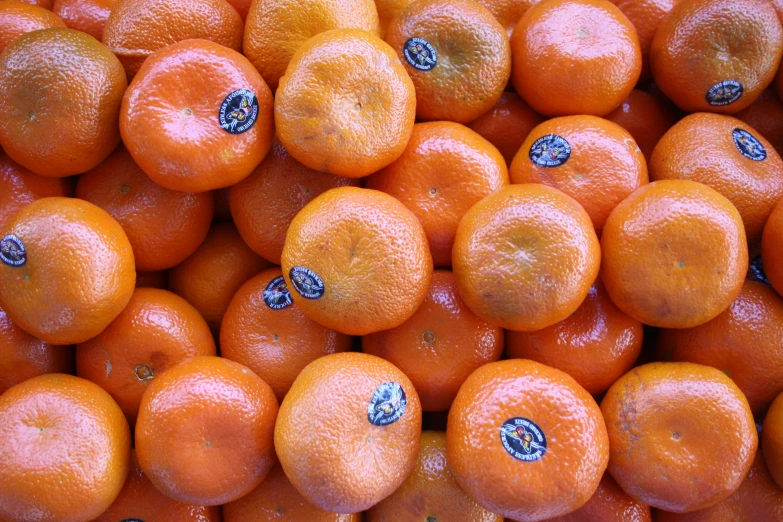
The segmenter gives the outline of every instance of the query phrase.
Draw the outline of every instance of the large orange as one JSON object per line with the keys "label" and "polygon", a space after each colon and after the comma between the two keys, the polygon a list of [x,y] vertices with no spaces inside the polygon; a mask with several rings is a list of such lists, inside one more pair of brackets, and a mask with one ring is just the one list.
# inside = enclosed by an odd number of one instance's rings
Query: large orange
{"label": "large orange", "polygon": [[453,251],[453,269],[461,296],[469,308],[483,320],[511,330],[529,331],[544,328],[563,320],[577,310],[598,275],[601,257],[599,243],[588,214],[576,201],[556,189],[541,184],[510,185],[488,196],[472,207],[463,218],[458,228]]}
{"label": "large orange", "polygon": [[342,187],[327,191],[305,206],[290,225],[282,255],[283,275],[295,301],[304,314],[326,327],[351,335],[364,335],[398,326],[410,318],[425,298],[433,269],[425,232],[413,213],[397,200],[382,192],[352,187]]}
{"label": "large orange", "polygon": [[779,487],[783,487],[783,393],[775,399],[770,407],[764,420],[762,431],[762,447],[765,460],[771,474]]}
{"label": "large orange", "polygon": [[0,396],[0,517],[4,520],[54,522],[74,522],[92,520],[106,510],[119,494],[130,468],[130,434],[127,423],[120,409],[107,393],[94,383],[65,374],[50,374],[35,377],[13,387]]}
{"label": "large orange", "polygon": [[416,91],[416,115],[419,120],[446,120],[467,124],[491,109],[499,99],[508,83],[511,67],[510,46],[504,28],[488,10],[473,0],[419,0],[408,5],[390,24],[385,35],[386,42],[393,47],[414,83]]}
{"label": "large orange", "polygon": [[117,0],[55,0],[52,7],[53,12],[61,17],[65,24],[69,27],[89,34],[98,40],[102,41],[105,24]]}
{"label": "large orange", "polygon": [[393,49],[374,35],[358,29],[334,29],[314,36],[299,48],[291,59],[286,75],[281,78],[275,99],[275,122],[278,138],[292,156],[309,168],[351,178],[364,177],[391,163],[401,155],[410,136],[415,118],[416,102],[414,86]]}
{"label": "large orange", "polygon": [[629,132],[640,149],[648,163],[655,147],[660,139],[678,120],[677,110],[670,102],[661,97],[657,97],[647,92],[635,88],[625,101],[617,108],[606,116],[606,119],[619,125]]}
{"label": "large orange", "polygon": [[714,190],[695,181],[665,180],[651,183],[637,190],[615,208],[607,220],[601,240],[603,260],[602,278],[612,300],[622,311],[648,325],[667,328],[689,328],[705,323],[725,310],[740,292],[748,267],[748,247],[740,215],[731,202]]}
{"label": "large orange", "polygon": [[783,104],[774,89],[770,88],[761,93],[757,99],[749,106],[745,109],[733,115],[756,130],[773,145],[774,149],[780,154],[783,149]]}
{"label": "large orange", "polygon": [[651,75],[649,54],[653,38],[660,23],[672,8],[680,0],[610,0],[625,14],[638,33],[642,56],[642,65],[641,80],[649,80]]}
{"label": "large orange", "polygon": [[450,468],[460,486],[485,509],[519,520],[541,520],[567,514],[583,506],[594,493],[606,468],[609,455],[609,443],[605,426],[598,406],[593,398],[567,374],[539,363],[527,360],[507,360],[487,364],[475,371],[461,387],[449,413],[447,432],[447,455]]}
{"label": "large orange", "polygon": [[28,32],[42,29],[66,26],[60,17],[50,11],[39,6],[17,1],[0,1],[0,53],[12,41],[19,36]]}
{"label": "large orange", "polygon": [[783,200],[782,198],[769,217],[763,232],[761,248],[761,254],[764,265],[764,270],[769,281],[778,293],[783,297],[783,248],[780,247],[783,245]]}
{"label": "large orange", "polygon": [[416,215],[424,228],[435,267],[450,267],[452,260],[452,248],[457,227],[464,214],[476,203],[484,197],[509,184],[508,172],[504,158],[494,146],[475,132],[460,124],[449,122],[428,122],[415,125],[409,142],[401,157],[390,165],[367,178],[365,186],[394,196]]}
{"label": "large orange", "polygon": [[740,485],[751,466],[758,442],[756,427],[746,399],[738,387],[722,372],[714,368],[691,363],[649,363],[636,368],[613,383],[602,402],[601,407],[609,434],[610,454],[608,470],[624,491],[640,502],[668,511],[685,512],[704,508],[728,498]]}
{"label": "large orange", "polygon": [[270,387],[259,377],[242,365],[219,357],[199,356],[180,363],[155,379],[143,395],[135,432],[136,449],[140,467],[156,488],[172,499],[188,504],[205,505],[219,505],[242,497],[258,486],[275,463],[273,436],[278,404]]}
{"label": "large orange", "polygon": [[615,109],[633,90],[641,71],[641,53],[638,36],[632,24],[618,8],[606,0],[554,0],[536,4],[527,11],[515,28],[511,41],[513,61],[513,83],[518,93],[537,112],[549,116],[584,114],[603,116]]}
{"label": "large orange", "polygon": [[[275,448],[283,469],[295,488],[311,503],[322,509],[339,513],[353,513],[366,510],[394,492],[413,470],[418,452],[421,427],[421,408],[418,396],[412,384],[402,371],[387,361],[367,354],[346,352],[324,356],[309,364],[299,375],[281,405],[275,428]],[[315,436],[318,442],[307,444]]]}
{"label": "large orange", "polygon": [[84,172],[96,166],[107,157],[120,141],[118,125],[121,100],[127,84],[121,64],[110,50],[85,33],[65,28],[51,28],[24,34],[7,46],[0,57],[0,145],[11,158],[37,174],[52,177],[63,177]]}
{"label": "large orange", "polygon": [[25,331],[51,344],[73,344],[85,341],[97,335],[116,318],[131,298],[135,285],[135,274],[132,248],[122,227],[108,213],[90,203],[77,199],[54,197],[40,199],[24,207],[0,233],[0,304],[11,319]]}

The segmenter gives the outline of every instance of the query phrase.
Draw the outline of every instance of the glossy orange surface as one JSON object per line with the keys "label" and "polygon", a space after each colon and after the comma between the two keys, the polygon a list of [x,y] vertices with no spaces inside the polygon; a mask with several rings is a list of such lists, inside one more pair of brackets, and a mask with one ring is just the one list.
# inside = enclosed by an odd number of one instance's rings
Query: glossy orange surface
{"label": "glossy orange surface", "polygon": [[606,119],[619,125],[629,132],[643,154],[649,166],[649,162],[654,149],[661,137],[677,122],[678,116],[676,108],[667,100],[655,96],[647,92],[635,88],[622,104],[612,112],[605,116]]}
{"label": "glossy orange surface", "polygon": [[1,1],[0,6],[0,53],[12,41],[22,34],[36,30],[57,27],[67,27],[61,18],[49,10],[30,3],[11,1]]}
{"label": "glossy orange surface", "polygon": [[91,35],[99,41],[102,41],[104,28],[109,15],[117,0],[54,0],[52,7],[53,13],[61,17],[68,27],[84,32]]}

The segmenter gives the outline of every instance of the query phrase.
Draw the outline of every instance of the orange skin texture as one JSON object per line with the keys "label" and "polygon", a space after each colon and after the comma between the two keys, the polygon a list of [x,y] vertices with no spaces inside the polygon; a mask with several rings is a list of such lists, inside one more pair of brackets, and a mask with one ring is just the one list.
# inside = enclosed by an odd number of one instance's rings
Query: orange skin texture
{"label": "orange skin texture", "polygon": [[508,172],[504,158],[492,144],[475,132],[460,124],[451,122],[426,122],[415,125],[409,142],[401,157],[387,167],[368,177],[365,186],[392,195],[414,213],[421,223],[426,234],[434,265],[440,267],[451,267],[452,249],[457,228],[461,219],[472,206],[486,196],[509,184]]}
{"label": "orange skin texture", "polygon": [[[418,121],[446,120],[467,124],[492,108],[502,95],[510,77],[511,67],[511,55],[508,37],[504,28],[488,10],[473,0],[421,0],[408,5],[390,24],[386,32],[385,41],[394,49],[414,84],[416,92],[416,116]],[[437,54],[437,62],[433,69],[426,71],[417,70],[408,63],[403,53],[406,42],[413,37],[423,38],[433,46]]]}
{"label": "orange skin texture", "polygon": [[76,197],[90,202],[104,209],[122,225],[132,245],[137,270],[154,271],[168,269],[180,263],[195,251],[207,235],[213,216],[213,195],[207,192],[194,194],[170,190],[155,183],[142,171],[123,147],[119,148],[96,168],[80,176],[76,189]]}
{"label": "orange skin texture", "polygon": [[543,117],[534,111],[514,92],[504,92],[494,107],[484,114],[466,125],[483,137],[495,146],[503,156],[509,166],[513,158],[521,146],[524,140],[533,128],[543,121]]}
{"label": "orange skin texture", "polygon": [[783,198],[777,205],[770,216],[764,229],[761,247],[761,254],[765,272],[771,284],[778,294],[783,295],[783,249],[780,248],[783,243]]}
{"label": "orange skin texture", "polygon": [[691,362],[711,366],[723,371],[736,383],[747,399],[753,412],[758,418],[762,418],[768,407],[779,393],[783,392],[783,299],[768,285],[756,281],[746,280],[739,295],[729,308],[714,319],[702,325],[688,329],[662,330],[659,335],[659,347],[667,353],[672,353],[673,360]]}
{"label": "orange skin texture", "polygon": [[506,350],[508,358],[530,359],[564,371],[572,377],[592,395],[598,395],[606,391],[613,383],[633,366],[641,353],[643,337],[643,325],[618,309],[611,301],[599,279],[591,288],[586,298],[576,312],[562,321],[544,329],[531,332],[508,331],[506,335]]}
{"label": "orange skin texture", "polygon": [[378,12],[372,0],[258,0],[252,4],[248,14],[244,37],[244,52],[274,92],[278,87],[280,80],[286,73],[286,69],[293,56],[302,45],[313,36],[332,29],[357,29],[366,31],[377,37],[381,35]]}
{"label": "orange skin texture", "polygon": [[714,368],[686,362],[658,362],[636,367],[613,384],[602,401],[601,408],[609,434],[610,454],[608,471],[627,494],[638,501],[657,508],[680,513],[702,509],[726,499],[739,487],[751,466],[758,444],[758,438],[754,420],[746,399],[734,382],[722,372]]}
{"label": "orange skin texture", "polygon": [[35,377],[15,386],[0,396],[0,481],[0,518],[28,522],[76,522],[94,519],[107,509],[120,492],[130,468],[130,433],[127,422],[120,409],[107,393],[93,383],[67,374],[49,374]]}
{"label": "orange skin texture", "polygon": [[601,258],[599,243],[588,214],[575,200],[556,189],[541,184],[508,185],[471,207],[460,223],[453,250],[453,269],[462,299],[479,318],[508,330],[531,331],[541,329],[562,321],[578,309],[598,275]]}
{"label": "orange skin texture", "polygon": [[480,319],[470,311],[460,297],[454,276],[449,270],[435,270],[432,277],[432,282],[424,302],[410,319],[396,328],[367,335],[362,338],[362,351],[386,359],[401,369],[412,381],[418,393],[424,411],[443,411],[448,410],[461,385],[472,372],[484,364],[499,360],[503,351],[504,337],[503,330]]}
{"label": "orange skin texture", "polygon": [[662,98],[656,97],[642,90],[634,89],[625,101],[617,108],[606,116],[606,119],[619,125],[629,132],[644,156],[648,164],[656,145],[660,139],[678,120],[677,111],[671,103],[666,101]]}
{"label": "orange skin texture", "polygon": [[514,29],[521,18],[531,7],[541,0],[476,0],[491,12],[506,30],[508,37],[510,38]]}
{"label": "orange skin texture", "polygon": [[270,387],[258,376],[242,365],[219,357],[198,356],[173,367],[153,381],[143,396],[135,432],[136,451],[141,469],[157,489],[170,498],[183,503],[201,505],[220,505],[242,497],[259,485],[276,461],[272,435],[279,406]]}
{"label": "orange skin texture", "polygon": [[329,512],[316,507],[309,503],[293,486],[286,476],[281,466],[276,464],[261,484],[249,494],[236,501],[223,505],[223,522],[362,522],[362,513],[348,514],[341,514]]}
{"label": "orange skin texture", "polygon": [[783,394],[781,394],[773,402],[765,417],[761,434],[763,453],[765,461],[772,476],[779,487],[783,487],[783,453]]}
{"label": "orange skin texture", "polygon": [[250,249],[242,240],[233,223],[215,223],[204,241],[196,252],[179,265],[169,271],[169,287],[171,291],[183,297],[199,311],[214,332],[218,332],[224,314],[233,296],[242,284],[269,265]]}
{"label": "orange skin texture", "polygon": [[292,58],[276,92],[275,103],[275,126],[279,140],[293,157],[309,168],[351,178],[364,177],[390,164],[402,154],[412,131],[416,112],[416,96],[414,85],[393,49],[374,35],[358,29],[335,29],[318,34],[300,46]]}
{"label": "orange skin texture", "polygon": [[52,9],[55,14],[61,17],[68,27],[84,32],[91,35],[99,41],[102,41],[103,37],[104,27],[111,11],[117,0],[54,0]]}
{"label": "orange skin texture", "polygon": [[[299,375],[281,405],[275,428],[275,449],[283,469],[293,485],[308,502],[324,510],[346,514],[364,511],[390,495],[404,482],[414,468],[419,447],[422,414],[418,396],[411,381],[394,365],[380,358],[362,353],[347,352],[324,356],[309,364]],[[399,383],[407,399],[406,409],[397,420],[384,426],[371,424],[367,415],[370,401],[378,387],[387,382]],[[317,451],[302,452],[303,434],[318,434]]]}
{"label": "orange skin texture", "polygon": [[[201,192],[230,186],[247,177],[270,150],[273,133],[272,109],[273,101],[271,92],[249,61],[237,52],[207,40],[188,40],[173,44],[153,54],[140,69],[124,96],[120,120],[120,129],[124,143],[136,162],[153,181],[168,189],[189,192]],[[233,134],[220,127],[218,112],[226,96],[240,89],[247,89],[253,92],[258,103],[258,115],[255,124],[243,133]],[[210,78],[210,82],[198,81],[202,78]]]}
{"label": "orange skin texture", "polygon": [[44,8],[31,4],[18,1],[0,1],[0,52],[13,40],[25,33],[37,30],[58,27],[66,27],[65,23],[59,16]]}
{"label": "orange skin texture", "polygon": [[697,182],[684,180],[665,180],[651,183],[639,189],[617,206],[607,220],[601,240],[603,260],[602,280],[612,300],[622,311],[647,325],[665,328],[690,328],[707,322],[726,310],[741,290],[748,267],[748,247],[740,214],[728,200],[712,189]]}
{"label": "orange skin texture", "polygon": [[635,28],[638,34],[642,56],[642,70],[640,79],[646,81],[651,80],[650,57],[650,49],[657,29],[661,22],[679,0],[609,0],[623,12]]}
{"label": "orange skin texture", "polygon": [[112,396],[122,409],[131,425],[135,424],[142,396],[153,380],[181,362],[196,356],[216,355],[215,343],[207,323],[194,307],[182,298],[168,291],[150,288],[136,289],[131,300],[119,316],[98,336],[77,346],[76,353],[77,375],[97,383]]}
{"label": "orange skin texture", "polygon": [[4,310],[0,307],[0,395],[13,386],[35,376],[52,373],[71,373],[74,367],[73,354],[73,348],[69,346],[53,346],[32,336],[14,324],[8,317]]}
{"label": "orange skin texture", "polygon": [[45,9],[47,9],[51,10],[52,8],[52,0],[17,0],[17,1],[30,4],[39,6]]}
{"label": "orange skin texture", "polygon": [[[732,202],[742,217],[748,242],[752,245],[760,241],[764,225],[776,204],[783,196],[783,161],[769,142],[757,131],[740,120],[724,115],[697,113],[685,117],[672,127],[660,140],[653,153],[650,163],[650,176],[652,180],[673,179],[685,179],[702,183],[716,190]],[[766,159],[758,162],[746,157],[740,151],[732,136],[733,129],[739,129],[749,132],[759,141],[766,151]],[[687,143],[689,152],[686,156],[682,152],[683,143]]]}
{"label": "orange skin texture", "polygon": [[7,46],[0,58],[0,140],[4,150],[13,160],[39,175],[50,177],[64,177],[84,172],[100,164],[120,143],[118,124],[121,100],[127,84],[121,64],[110,50],[85,33],[66,28],[53,28],[24,34]]}
{"label": "orange skin texture", "polygon": [[[609,457],[609,442],[600,410],[594,399],[573,379],[563,372],[533,361],[513,359],[486,364],[474,372],[461,387],[449,413],[446,433],[449,468],[462,488],[484,508],[510,518],[533,521],[542,520],[567,514],[583,506],[594,493],[606,468]],[[515,417],[527,418],[537,425],[546,437],[546,451],[540,459],[529,462],[516,459],[503,446],[499,434],[502,426]]]}
{"label": "orange skin texture", "polygon": [[234,295],[221,324],[220,340],[221,356],[247,366],[269,384],[278,400],[282,401],[299,373],[313,360],[328,354],[351,350],[352,338],[324,327],[305,316],[295,302],[285,308],[276,310],[268,306],[264,299],[265,290],[272,280],[282,275],[281,269],[276,267],[264,271],[247,281]]}
{"label": "orange skin texture", "polygon": [[772,144],[776,151],[783,151],[783,104],[774,89],[770,88],[762,92],[756,100],[749,106],[745,109],[735,114],[734,117],[741,120],[754,129]]}
{"label": "orange skin texture", "polygon": [[[342,187],[327,191],[312,201],[294,218],[288,231],[282,257],[282,270],[293,298],[304,314],[325,327],[350,335],[365,335],[399,326],[411,317],[425,299],[430,283],[433,267],[424,230],[414,214],[392,196],[378,191],[352,187]],[[312,270],[323,280],[325,294],[317,299],[302,299],[291,282],[290,270],[298,266]]]}
{"label": "orange skin texture", "polygon": [[[224,0],[117,0],[105,24],[103,41],[117,56],[125,69],[129,81],[133,79],[146,59],[156,51],[177,42],[189,39],[206,39],[239,52],[242,48],[243,23],[239,13]],[[217,79],[209,70],[203,69],[201,78],[209,78],[212,83]]]}
{"label": "orange skin texture", "polygon": [[167,271],[155,271],[151,272],[137,271],[136,276],[136,288],[143,287],[151,288],[166,289],[168,285],[168,275]]}
{"label": "orange skin texture", "polygon": [[[660,23],[651,44],[650,59],[652,74],[659,88],[685,112],[705,111],[732,114],[749,106],[774,80],[783,52],[783,29],[772,4],[765,0],[743,0],[739,2],[712,2],[705,0],[684,0],[678,2]],[[725,80],[733,80],[742,84],[744,92],[736,101],[722,106],[709,105],[705,96],[710,88]]]}
{"label": "orange skin texture", "polygon": [[527,11],[517,25],[511,39],[513,63],[512,81],[518,93],[535,111],[547,116],[561,116],[579,114],[604,116],[619,106],[633,89],[641,73],[641,53],[638,36],[632,24],[618,8],[606,0],[556,0],[536,4]]}
{"label": "orange skin texture", "polygon": [[[531,183],[542,183],[558,189],[575,199],[587,212],[599,237],[609,214],[618,204],[635,190],[649,182],[646,163],[643,154],[631,135],[619,125],[595,116],[568,116],[552,119],[542,123],[530,132],[512,162],[509,171],[512,183],[518,184]],[[550,134],[555,134],[565,139],[571,146],[571,155],[562,165],[554,167],[539,166],[530,159],[530,151],[536,140]]]}
{"label": "orange skin texture", "polygon": [[298,212],[317,196],[330,189],[342,186],[359,186],[361,181],[316,171],[305,166],[292,157],[275,136],[272,142],[272,149],[251,175],[229,189],[228,202],[231,211],[230,215],[243,239],[255,252],[274,264],[280,264],[286,233],[290,224]]}
{"label": "orange skin texture", "polygon": [[375,0],[375,4],[377,9],[380,23],[381,35],[384,36],[389,25],[394,18],[409,5],[414,2],[411,0]]}
{"label": "orange skin texture", "polygon": [[431,518],[437,521],[492,522],[503,522],[503,517],[484,509],[461,488],[449,470],[446,454],[446,434],[441,431],[422,431],[418,455],[414,469],[403,484],[390,496],[371,508],[366,515],[366,522],[396,522],[404,520],[426,520]]}
{"label": "orange skin texture", "polygon": [[82,200],[58,197],[40,199],[24,207],[0,233],[0,237],[10,234],[16,235],[24,245],[28,258],[24,265],[15,268],[0,262],[0,303],[11,320],[27,332],[50,344],[67,345],[83,342],[97,335],[116,318],[130,300],[135,286],[135,272],[132,249],[125,233],[119,224],[108,214],[98,207]]}

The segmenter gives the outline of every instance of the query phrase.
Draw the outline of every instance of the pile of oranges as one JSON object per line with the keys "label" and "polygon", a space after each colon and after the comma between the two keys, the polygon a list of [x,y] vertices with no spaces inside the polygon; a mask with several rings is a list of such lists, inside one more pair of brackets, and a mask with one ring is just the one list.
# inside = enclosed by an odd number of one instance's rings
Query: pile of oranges
{"label": "pile of oranges", "polygon": [[491,522],[783,522],[783,158],[783,1],[773,0],[0,0],[0,522]]}

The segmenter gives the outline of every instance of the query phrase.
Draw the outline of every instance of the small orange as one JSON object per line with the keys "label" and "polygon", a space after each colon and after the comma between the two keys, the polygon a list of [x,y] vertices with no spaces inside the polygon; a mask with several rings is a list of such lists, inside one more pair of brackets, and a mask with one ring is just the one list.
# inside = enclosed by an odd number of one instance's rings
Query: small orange
{"label": "small orange", "polygon": [[469,210],[458,226],[453,253],[453,269],[462,299],[479,318],[510,330],[530,331],[541,329],[561,321],[577,310],[598,275],[601,258],[599,243],[588,214],[574,199],[551,187],[537,183],[505,187],[483,199]]}
{"label": "small orange", "polygon": [[[327,355],[312,362],[300,373],[281,405],[275,428],[274,446],[285,474],[299,493],[309,502],[324,510],[348,514],[366,510],[391,494],[401,485],[414,468],[419,446],[422,414],[418,396],[410,380],[394,365],[380,358],[361,353],[346,352]],[[317,436],[317,442],[310,451],[303,449],[303,442]]]}
{"label": "small orange", "polygon": [[601,407],[609,434],[610,454],[608,470],[625,492],[638,501],[668,511],[687,512],[711,506],[729,497],[740,485],[752,464],[758,442],[756,427],[746,399],[738,387],[722,371],[689,362],[647,363],[634,369],[615,382],[602,401]]}
{"label": "small orange", "polygon": [[683,110],[688,112],[705,111],[733,114],[749,106],[773,81],[783,53],[783,28],[771,3],[766,0],[737,0],[730,2],[715,2],[708,0],[682,0],[677,2],[659,24],[650,47],[650,61],[653,77],[663,92]]}
{"label": "small orange", "polygon": [[774,89],[770,88],[762,92],[756,100],[749,106],[745,109],[735,114],[734,117],[741,120],[751,127],[757,130],[765,139],[771,143],[779,155],[783,150],[783,104]]}
{"label": "small orange", "polygon": [[105,24],[117,0],[54,0],[52,9],[55,14],[60,16],[67,26],[69,27],[89,34],[98,40],[102,41]]}
{"label": "small orange", "polygon": [[654,148],[660,139],[678,120],[677,110],[673,105],[662,97],[657,97],[642,90],[634,89],[628,97],[617,109],[606,115],[606,119],[619,125],[629,132],[643,154],[648,165]]}
{"label": "small orange", "polygon": [[136,162],[153,181],[168,189],[189,192],[199,192],[231,186],[248,176],[270,150],[273,133],[272,109],[273,101],[271,92],[249,61],[237,52],[207,40],[186,40],[169,46],[154,53],[139,70],[123,99],[120,120],[120,129],[124,143]]}
{"label": "small orange", "polygon": [[403,203],[420,221],[426,234],[434,265],[441,267],[450,267],[452,260],[452,248],[457,227],[464,214],[476,203],[484,197],[509,184],[508,172],[504,158],[494,146],[475,132],[462,125],[451,122],[428,122],[415,125],[409,142],[401,157],[385,168],[367,178],[365,186],[391,195]]}
{"label": "small orange", "polygon": [[567,374],[539,363],[527,360],[507,360],[487,364],[475,371],[461,387],[449,413],[446,433],[448,464],[458,483],[474,500],[490,511],[520,520],[542,520],[567,514],[583,506],[594,493],[606,468],[609,455],[609,443],[605,426],[598,406],[593,398]]}
{"label": "small orange", "polygon": [[352,187],[330,189],[305,206],[293,220],[288,231],[282,255],[282,268],[288,287],[294,289],[293,297],[304,314],[325,327],[351,335],[363,335],[396,327],[411,317],[424,300],[430,283],[433,266],[424,230],[414,214],[396,199],[382,192]]}
{"label": "small orange", "polygon": [[504,28],[488,10],[474,0],[419,0],[408,5],[390,24],[385,35],[385,40],[396,52],[415,85],[416,95],[416,115],[419,120],[446,120],[467,124],[491,109],[502,95],[510,77],[511,65],[510,45]]}
{"label": "small orange", "polygon": [[739,294],[748,268],[748,247],[740,215],[731,202],[714,190],[695,181],[665,180],[651,183],[637,190],[616,207],[607,220],[601,240],[603,260],[602,280],[612,300],[622,311],[647,325],[666,328],[690,328],[709,321],[724,311]]}
{"label": "small orange", "polygon": [[531,7],[541,0],[476,0],[482,5],[488,9],[497,19],[506,30],[508,37],[511,37],[514,29],[521,18]]}
{"label": "small orange", "polygon": [[156,271],[152,272],[136,271],[136,288],[143,287],[165,289],[168,287],[168,271]]}
{"label": "small orange", "polygon": [[633,89],[641,73],[641,52],[635,28],[623,13],[607,0],[554,0],[536,4],[527,11],[515,28],[511,41],[513,61],[513,84],[520,96],[536,111],[547,116],[558,116],[580,114],[604,116],[619,106]]}
{"label": "small orange", "polygon": [[772,476],[780,488],[783,487],[783,394],[780,394],[773,402],[768,411],[763,424],[763,428],[761,432],[763,453],[767,465]]}
{"label": "small orange", "polygon": [[380,24],[381,35],[384,36],[389,25],[396,16],[415,0],[375,0],[375,3],[378,13]]}
{"label": "small orange", "polygon": [[244,283],[234,295],[221,323],[220,338],[221,355],[248,367],[270,385],[278,400],[282,401],[296,378],[305,366],[321,356],[350,350],[352,341],[351,337],[326,328],[306,317],[293,301],[293,297],[286,284],[280,268],[272,268],[262,272]]}
{"label": "small orange", "polygon": [[0,518],[4,520],[27,521],[91,521],[108,508],[120,492],[130,468],[130,434],[127,423],[120,409],[106,392],[90,381],[63,374],[49,374],[35,377],[13,387],[0,396],[0,484]]}
{"label": "small orange", "polygon": [[642,55],[642,65],[641,80],[647,80],[651,79],[650,60],[649,56],[651,45],[657,29],[661,22],[678,0],[610,0],[625,14],[637,31]]}
{"label": "small orange", "polygon": [[771,284],[780,295],[783,296],[783,249],[780,248],[783,243],[783,198],[771,213],[764,229],[761,247],[761,256],[763,261],[765,273]]}
{"label": "small orange", "polygon": [[67,27],[61,18],[47,9],[31,4],[18,1],[0,1],[0,52],[13,40],[25,33],[42,29],[58,27]]}
{"label": "small orange", "polygon": [[273,436],[278,404],[270,387],[259,377],[242,365],[219,357],[198,356],[178,364],[154,380],[143,395],[135,433],[136,450],[140,467],[156,488],[170,498],[187,504],[206,505],[219,505],[241,498],[258,486],[275,463]]}
{"label": "small orange", "polygon": [[414,85],[391,47],[372,34],[358,29],[334,29],[316,35],[303,44],[292,57],[285,75],[281,78],[275,99],[275,122],[278,138],[292,156],[309,168],[351,178],[364,177],[390,164],[402,154],[410,136],[415,118],[416,102]]}

